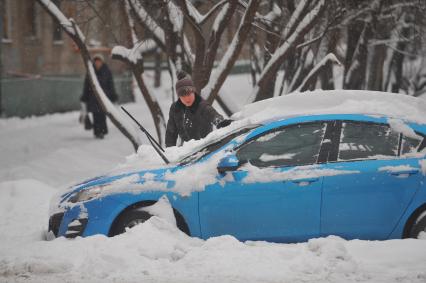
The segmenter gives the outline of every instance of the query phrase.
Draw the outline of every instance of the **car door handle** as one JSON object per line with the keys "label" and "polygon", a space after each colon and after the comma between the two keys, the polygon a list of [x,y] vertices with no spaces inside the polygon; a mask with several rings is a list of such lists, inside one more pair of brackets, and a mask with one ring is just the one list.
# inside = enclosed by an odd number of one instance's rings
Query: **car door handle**
{"label": "car door handle", "polygon": [[300,186],[306,186],[312,183],[319,181],[319,178],[306,178],[302,179],[292,180],[292,182],[298,184]]}
{"label": "car door handle", "polygon": [[404,170],[393,172],[391,172],[391,175],[397,176],[402,175],[413,175],[419,173],[419,169],[414,169],[410,170]]}
{"label": "car door handle", "polygon": [[413,169],[411,170],[404,170],[393,172],[389,173],[394,176],[405,177],[419,173],[419,169]]}

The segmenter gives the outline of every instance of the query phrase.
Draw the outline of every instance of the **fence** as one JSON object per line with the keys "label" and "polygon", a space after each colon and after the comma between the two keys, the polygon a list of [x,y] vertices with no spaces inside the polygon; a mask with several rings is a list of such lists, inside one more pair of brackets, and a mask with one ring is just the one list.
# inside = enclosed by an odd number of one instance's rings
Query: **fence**
{"label": "fence", "polygon": [[[14,116],[23,117],[76,110],[80,108],[80,97],[82,93],[84,77],[53,77],[31,78],[10,78],[1,80],[1,94],[0,98],[1,112],[1,117],[9,117]],[[131,89],[132,85],[132,78],[129,76],[115,76],[114,79],[116,91],[119,98],[119,103],[134,101]]]}

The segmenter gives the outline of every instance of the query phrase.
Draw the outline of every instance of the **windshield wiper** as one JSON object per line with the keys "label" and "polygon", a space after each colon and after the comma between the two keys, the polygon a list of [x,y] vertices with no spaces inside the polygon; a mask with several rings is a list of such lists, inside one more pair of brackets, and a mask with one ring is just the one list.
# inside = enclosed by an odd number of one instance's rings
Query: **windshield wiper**
{"label": "windshield wiper", "polygon": [[122,106],[121,105],[121,109],[138,125],[140,129],[147,137],[150,143],[166,164],[168,164],[171,162],[165,157],[166,156],[162,153],[166,151],[161,147],[161,146],[150,134],[131,114]]}

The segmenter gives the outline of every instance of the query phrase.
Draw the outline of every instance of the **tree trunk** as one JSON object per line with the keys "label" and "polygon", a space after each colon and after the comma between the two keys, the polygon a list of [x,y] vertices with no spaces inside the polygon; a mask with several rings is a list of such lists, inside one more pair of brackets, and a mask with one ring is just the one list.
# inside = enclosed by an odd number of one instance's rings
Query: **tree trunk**
{"label": "tree trunk", "polygon": [[[324,66],[323,71],[319,73],[319,77],[321,88],[321,89],[326,90],[331,90],[335,89],[334,79],[333,74],[333,64],[326,64],[328,65]],[[327,51],[327,53],[331,53],[336,54],[336,48],[338,40],[339,33],[336,31],[332,31],[327,35],[329,36],[324,37],[325,43],[325,47]]]}
{"label": "tree trunk", "polygon": [[[400,52],[394,52],[394,54],[392,66],[394,70],[395,76],[395,80],[391,87],[391,91],[395,93],[399,93],[400,89],[402,88],[403,76],[403,64],[404,56],[405,55]],[[400,43],[396,46],[398,46],[398,50],[402,50],[401,51],[405,49],[406,44],[402,43]]]}
{"label": "tree trunk", "polygon": [[[367,63],[368,49],[367,47],[370,36],[370,30],[369,23],[365,23],[362,27],[354,26],[348,30],[348,48],[346,58],[346,62],[347,62],[345,71],[344,84],[344,89],[364,89],[366,84],[366,75]],[[355,33],[351,35],[352,31]],[[358,38],[355,36],[359,34]],[[362,29],[360,33],[359,32],[360,29]]]}
{"label": "tree trunk", "polygon": [[156,87],[157,88],[161,86],[161,52],[159,48],[156,48],[155,53],[155,61],[154,80],[154,87]]}
{"label": "tree trunk", "polygon": [[345,66],[343,80],[343,88],[348,88],[348,82],[347,84],[349,70],[353,63],[355,59],[354,57],[359,43],[364,26],[360,23],[360,22],[356,21],[348,24],[346,35],[347,33],[347,39],[345,59],[344,66]]}
{"label": "tree trunk", "polygon": [[378,45],[373,47],[373,51],[371,57],[371,61],[369,65],[369,73],[367,89],[370,90],[383,91],[382,86],[383,88],[383,69],[386,57],[386,46],[382,45]]}

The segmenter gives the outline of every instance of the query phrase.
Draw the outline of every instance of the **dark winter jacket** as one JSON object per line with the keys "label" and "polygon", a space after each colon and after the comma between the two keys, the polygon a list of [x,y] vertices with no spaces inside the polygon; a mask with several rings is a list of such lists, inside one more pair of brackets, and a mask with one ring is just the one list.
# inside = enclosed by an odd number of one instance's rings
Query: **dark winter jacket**
{"label": "dark winter jacket", "polygon": [[[108,98],[113,102],[117,101],[117,96],[115,90],[111,71],[105,63],[99,70],[95,70],[96,75],[101,86]],[[86,74],[84,85],[83,93],[80,100],[87,104],[87,110],[90,112],[102,112],[102,109],[97,100],[90,85],[89,78]]]}
{"label": "dark winter jacket", "polygon": [[195,102],[189,107],[187,107],[179,100],[172,104],[170,109],[166,132],[165,142],[167,147],[175,146],[179,135],[182,141],[188,141],[195,138],[197,140],[203,138],[213,130],[213,125],[216,126],[225,119],[221,115],[217,113],[215,109],[198,95],[195,95]]}

